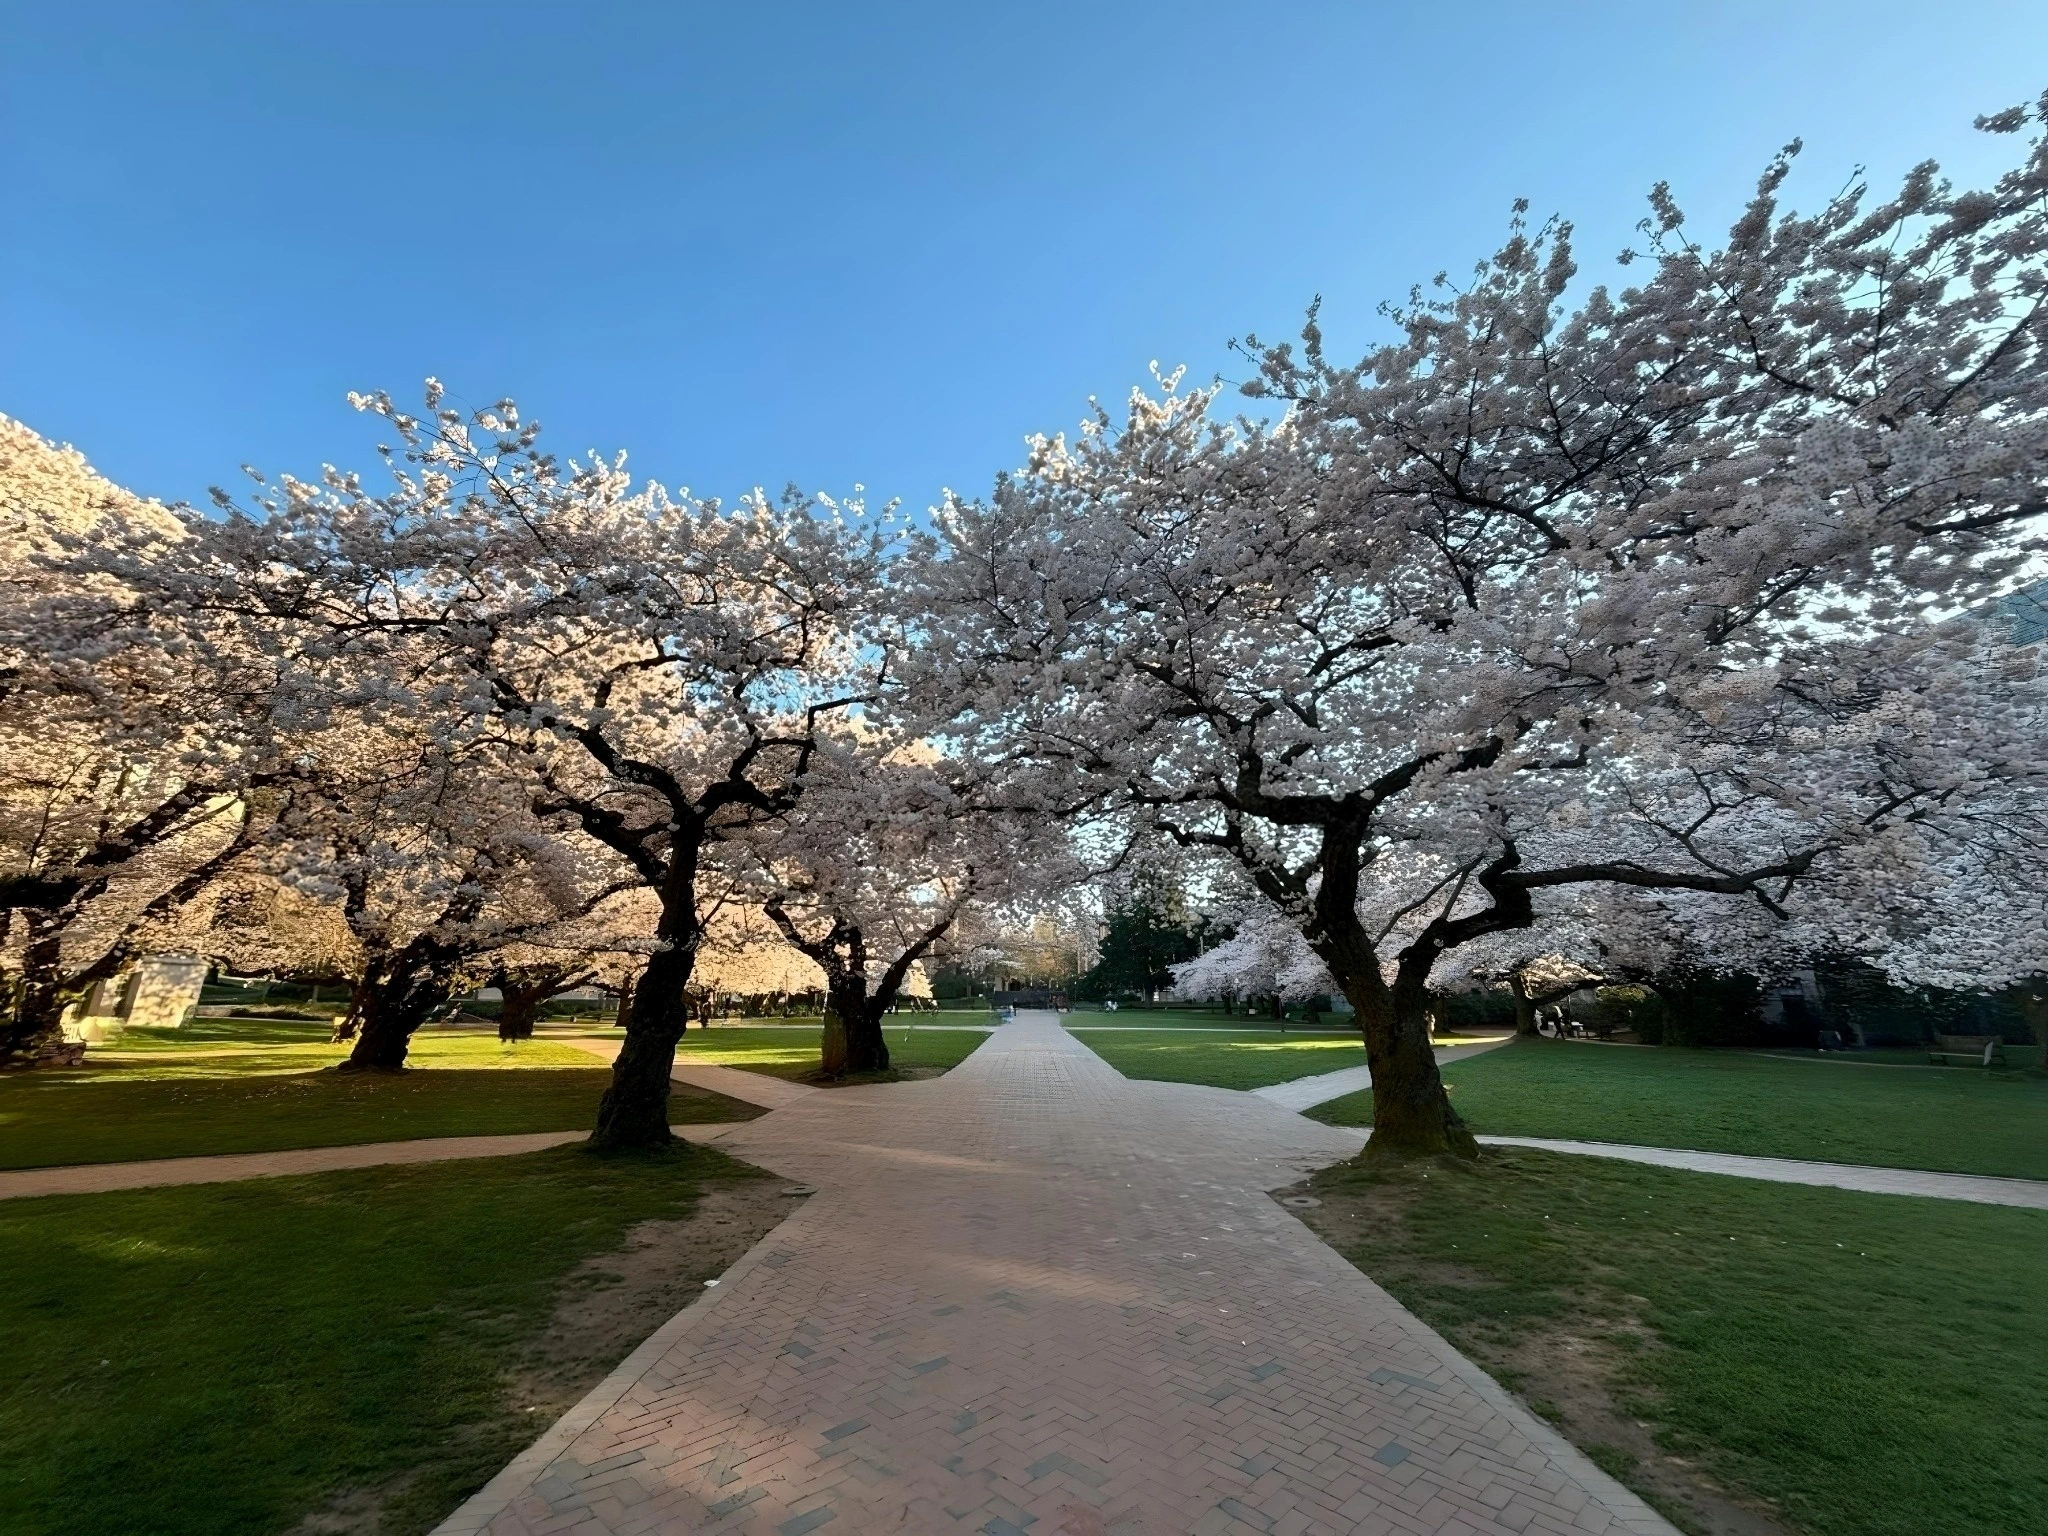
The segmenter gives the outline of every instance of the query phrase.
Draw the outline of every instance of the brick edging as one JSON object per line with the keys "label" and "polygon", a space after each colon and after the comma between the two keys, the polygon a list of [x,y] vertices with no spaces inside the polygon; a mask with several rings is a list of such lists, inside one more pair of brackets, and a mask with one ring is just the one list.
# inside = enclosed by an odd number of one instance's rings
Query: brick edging
{"label": "brick edging", "polygon": [[718,1300],[733,1293],[733,1288],[777,1246],[785,1229],[802,1215],[809,1203],[807,1198],[719,1276],[717,1286],[705,1285],[703,1292],[646,1338],[576,1404],[569,1409],[533,1442],[433,1529],[429,1536],[477,1536],[579,1438],[626,1395],[658,1362],[701,1323],[713,1317]]}

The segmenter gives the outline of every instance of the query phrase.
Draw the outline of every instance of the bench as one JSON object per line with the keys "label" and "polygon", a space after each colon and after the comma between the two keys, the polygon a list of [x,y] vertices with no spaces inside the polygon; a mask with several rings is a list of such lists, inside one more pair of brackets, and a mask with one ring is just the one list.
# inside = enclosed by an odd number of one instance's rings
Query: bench
{"label": "bench", "polygon": [[1951,1065],[2004,1066],[2003,1044],[2000,1037],[1937,1034],[1929,1055],[1931,1064]]}

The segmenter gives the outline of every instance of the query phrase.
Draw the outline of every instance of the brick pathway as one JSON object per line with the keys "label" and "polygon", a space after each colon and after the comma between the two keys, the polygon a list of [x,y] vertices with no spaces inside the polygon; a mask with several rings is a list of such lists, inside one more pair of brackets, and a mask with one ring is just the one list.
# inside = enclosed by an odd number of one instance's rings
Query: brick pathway
{"label": "brick pathway", "polygon": [[631,1533],[981,1533],[985,1536],[1350,1536],[1355,1533],[1671,1532],[1667,1525],[1538,1422],[1263,1193],[1355,1150],[1358,1141],[1244,1093],[1124,1080],[1045,1015],[1024,1015],[941,1080],[831,1091],[713,1135],[721,1147],[818,1188],[810,1202],[439,1530],[505,1536],[627,1536]]}
{"label": "brick pathway", "polygon": [[[1361,1065],[1272,1085],[1251,1091],[1259,1096],[1288,1110],[1299,1111],[1369,1088],[1371,1084],[1370,1068]],[[1463,1046],[1438,1047],[1434,1054],[1438,1066],[1494,1049],[1509,1042],[1504,1038]]]}

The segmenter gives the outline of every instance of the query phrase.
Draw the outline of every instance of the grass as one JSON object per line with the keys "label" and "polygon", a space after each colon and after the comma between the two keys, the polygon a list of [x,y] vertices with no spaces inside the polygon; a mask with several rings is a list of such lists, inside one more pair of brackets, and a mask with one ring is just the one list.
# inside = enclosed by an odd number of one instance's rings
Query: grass
{"label": "grass", "polygon": [[1282,1023],[1267,1016],[1256,1016],[1244,1012],[1228,1013],[1213,1008],[1126,1008],[1113,1011],[1082,1005],[1062,1017],[1070,1030],[1094,1026],[1157,1029],[1198,1029],[1246,1032],[1294,1033],[1318,1029],[1351,1030],[1349,1021],[1336,1015],[1326,1015],[1324,1022],[1313,1027],[1295,1018]]}
{"label": "grass", "polygon": [[1194,1034],[1186,1030],[1131,1031],[1091,1029],[1087,1025],[1070,1023],[1072,1032],[1120,1073],[1134,1079],[1190,1083],[1236,1089],[1252,1089],[1297,1078],[1366,1064],[1362,1045],[1354,1032],[1283,1036],[1271,1031],[1234,1033],[1222,1032]]}
{"label": "grass", "polygon": [[[2040,1345],[2039,1320],[2048,1313],[2048,1213],[1778,1185],[1513,1149],[1468,1166],[1448,1160],[1386,1169],[1344,1164],[1313,1181],[1327,1208],[1306,1215],[1357,1265],[1485,1365],[1543,1360],[1531,1341],[1571,1340],[1551,1357],[1600,1360],[1623,1425],[1649,1422],[1656,1451],[1701,1464],[1717,1480],[1767,1500],[1812,1536],[1965,1536],[2048,1532],[2048,1467],[2037,1453],[2048,1424],[2048,1353]],[[1626,1476],[1638,1454],[1594,1436],[1587,1450]],[[1539,1365],[1530,1379],[1502,1376],[1538,1400],[1550,1394]],[[1566,1432],[1586,1433],[1565,1408]]]}
{"label": "grass", "polygon": [[[1746,1053],[1520,1042],[1445,1067],[1453,1104],[1477,1132],[1591,1140],[1985,1175],[2048,1179],[2048,1081],[1978,1070],[1866,1066],[1809,1058],[1794,1060]],[[1370,1125],[1370,1092],[1332,1101],[1308,1113],[1333,1125]]]}
{"label": "grass", "polygon": [[745,1169],[704,1148],[658,1157],[603,1159],[572,1149],[498,1159],[0,1204],[0,1338],[0,1528],[19,1536],[80,1536],[147,1529],[154,1536],[264,1536],[290,1529],[342,1489],[396,1484],[381,1530],[388,1536],[426,1530],[534,1436],[537,1424],[509,1399],[504,1369],[548,1322],[560,1282],[583,1260],[618,1250],[636,1222],[687,1215],[705,1181],[743,1176]]}
{"label": "grass", "polygon": [[[340,1074],[328,1070],[346,1051],[327,1042],[327,1028],[270,1021],[206,1020],[184,1031],[125,1035],[117,1047],[91,1053],[83,1071],[23,1073],[0,1078],[0,1169],[168,1157],[266,1151],[424,1137],[574,1130],[591,1125],[610,1071],[598,1057],[542,1038],[503,1045],[489,1032],[428,1031],[416,1038],[405,1074]],[[678,1125],[746,1118],[756,1112],[729,1099],[676,1085],[670,1116]]]}
{"label": "grass", "polygon": [[[1246,1090],[1367,1064],[1361,1043],[1355,1031],[1303,1033],[1296,1029],[1283,1036],[1271,1030],[1194,1033],[1187,1029],[1150,1031],[1105,1029],[1069,1022],[1069,1030],[1127,1078],[1177,1082]],[[1465,1037],[1439,1036],[1441,1046],[1469,1043]]]}
{"label": "grass", "polygon": [[[677,1060],[734,1067],[789,1079],[802,1078],[818,1070],[820,1059],[819,1025],[802,1031],[776,1026],[721,1027],[687,1032],[678,1046]],[[885,1031],[893,1068],[951,1069],[989,1038],[982,1030],[935,1028],[922,1022],[932,1015],[918,1014],[914,1028],[893,1021]]]}

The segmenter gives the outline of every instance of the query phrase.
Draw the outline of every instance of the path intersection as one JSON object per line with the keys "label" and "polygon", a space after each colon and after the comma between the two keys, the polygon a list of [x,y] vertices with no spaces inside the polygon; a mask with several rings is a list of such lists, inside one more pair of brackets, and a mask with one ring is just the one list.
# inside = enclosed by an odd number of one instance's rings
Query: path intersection
{"label": "path intersection", "polygon": [[698,1303],[667,1324],[560,1424],[440,1527],[440,1536],[633,1536],[637,1533],[980,1533],[984,1536],[1342,1536],[1371,1533],[1672,1533],[1669,1528],[1268,1197],[1309,1171],[1355,1154],[1359,1141],[1248,1093],[1123,1079],[1045,1014],[1023,1014],[943,1079],[800,1095],[761,1119],[715,1129],[707,1140],[817,1192]]}

